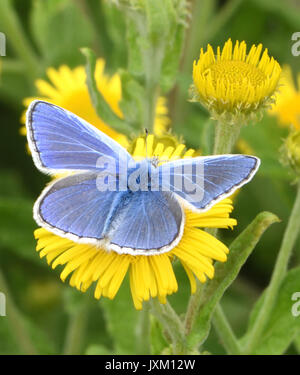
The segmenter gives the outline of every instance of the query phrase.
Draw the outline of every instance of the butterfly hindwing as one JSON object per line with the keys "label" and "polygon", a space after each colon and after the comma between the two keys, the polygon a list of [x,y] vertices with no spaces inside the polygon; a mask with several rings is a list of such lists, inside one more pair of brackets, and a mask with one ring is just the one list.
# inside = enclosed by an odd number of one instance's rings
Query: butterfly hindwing
{"label": "butterfly hindwing", "polygon": [[75,240],[84,239],[95,243],[103,238],[103,232],[107,218],[113,205],[123,193],[116,191],[111,191],[99,192],[97,188],[97,173],[87,173],[79,173],[63,178],[56,180],[45,189],[35,204],[34,209],[34,216],[39,225],[46,227],[55,233]]}
{"label": "butterfly hindwing", "polygon": [[61,236],[79,242],[93,244],[97,246],[103,246],[109,250],[113,249],[119,253],[140,254],[146,255],[168,251],[169,247],[181,238],[184,221],[183,213],[179,204],[172,194],[167,192],[154,192],[148,191],[144,192],[118,191],[99,191],[97,187],[97,173],[90,172],[86,173],[78,173],[55,181],[44,190],[34,207],[34,217],[38,224]]}
{"label": "butterfly hindwing", "polygon": [[[132,254],[155,252],[157,249],[161,252],[170,248],[170,244],[175,244],[181,239],[184,222],[184,215],[181,207],[172,193],[168,192],[137,191],[133,193],[128,194],[127,199],[117,212],[116,220],[112,224],[112,229],[109,235],[112,246],[115,250],[126,248],[132,249]],[[117,227],[116,231],[113,226]]]}

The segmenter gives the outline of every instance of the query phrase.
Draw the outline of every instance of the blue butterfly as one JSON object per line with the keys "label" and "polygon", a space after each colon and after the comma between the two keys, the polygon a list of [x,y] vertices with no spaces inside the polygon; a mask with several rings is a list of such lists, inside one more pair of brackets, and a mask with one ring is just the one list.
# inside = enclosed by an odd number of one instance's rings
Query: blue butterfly
{"label": "blue butterfly", "polygon": [[[103,247],[108,250],[113,250],[121,254],[144,255],[160,254],[168,251],[178,244],[183,234],[185,219],[184,206],[201,213],[206,211],[249,181],[255,174],[260,164],[260,160],[254,156],[240,155],[228,155],[200,157],[170,161],[159,165],[156,159],[146,159],[138,164],[127,151],[112,139],[74,114],[62,108],[44,101],[37,100],[32,102],[27,112],[27,135],[34,162],[38,169],[47,174],[70,172],[68,176],[55,180],[46,187],[34,205],[34,218],[39,225],[58,235],[80,243],[85,243]],[[100,189],[99,184],[99,176],[103,185],[109,180],[114,188]],[[99,164],[99,160],[106,161]]]}

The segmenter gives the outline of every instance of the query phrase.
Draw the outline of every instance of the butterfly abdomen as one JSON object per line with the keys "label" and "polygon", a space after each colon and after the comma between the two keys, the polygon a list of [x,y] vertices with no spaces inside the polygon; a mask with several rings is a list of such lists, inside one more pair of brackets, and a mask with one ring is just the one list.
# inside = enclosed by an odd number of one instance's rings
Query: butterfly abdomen
{"label": "butterfly abdomen", "polygon": [[127,191],[123,192],[118,192],[115,197],[110,208],[110,210],[106,218],[105,224],[102,233],[102,238],[107,237],[108,233],[111,228],[113,222],[118,212],[124,205],[127,200],[128,202],[129,197],[131,194],[131,192]]}

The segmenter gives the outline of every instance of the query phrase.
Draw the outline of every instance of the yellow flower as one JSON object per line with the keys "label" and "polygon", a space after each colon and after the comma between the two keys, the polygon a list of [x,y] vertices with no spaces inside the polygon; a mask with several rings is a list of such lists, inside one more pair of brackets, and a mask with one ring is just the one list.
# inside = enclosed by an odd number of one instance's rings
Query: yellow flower
{"label": "yellow flower", "polygon": [[205,53],[201,48],[199,60],[194,62],[193,69],[193,75],[194,85],[192,90],[194,95],[193,100],[198,100],[209,110],[214,118],[228,122],[235,123],[240,120],[245,120],[245,118],[264,108],[268,107],[274,100],[274,94],[277,88],[281,70],[280,66],[276,60],[272,57],[270,58],[266,48],[261,57],[262,47],[261,43],[257,46],[253,45],[247,55],[246,51],[247,47],[245,42],[236,41],[234,48],[230,38],[225,44],[222,50],[218,46],[216,56],[212,48],[209,44]]}
{"label": "yellow flower", "polygon": [[284,143],[281,148],[281,160],[283,164],[283,165],[287,165],[291,167],[291,168],[299,178],[300,174],[300,130],[293,130],[285,140]]}
{"label": "yellow flower", "polygon": [[273,106],[269,112],[269,113],[278,117],[280,124],[290,127],[289,126],[293,125],[295,129],[300,130],[300,72],[297,77],[298,87],[296,87],[292,74],[291,68],[288,66],[284,66],[282,76],[280,89],[276,99],[276,105]]}
{"label": "yellow flower", "polygon": [[[86,83],[86,75],[84,66],[79,66],[71,70],[67,65],[63,65],[56,69],[49,67],[46,72],[50,82],[40,79],[35,82],[40,97],[29,97],[24,100],[24,104],[27,108],[32,100],[38,99],[45,100],[62,107],[76,114],[90,123],[120,143],[126,148],[129,143],[126,136],[117,132],[99,118],[92,104]],[[119,104],[122,96],[122,90],[120,77],[117,73],[110,77],[104,74],[105,61],[102,59],[98,59],[96,64],[95,75],[98,88],[102,95],[116,115],[123,117]],[[168,111],[166,105],[166,99],[161,96],[158,100],[156,110],[156,117],[154,125],[154,130],[155,134],[161,135],[165,133],[169,126]],[[26,118],[25,110],[22,117],[22,123],[25,124]],[[21,130],[22,134],[26,135],[26,129],[24,125]]]}
{"label": "yellow flower", "polygon": [[[92,283],[96,283],[94,295],[97,299],[103,296],[113,299],[118,291],[126,274],[129,273],[131,293],[136,309],[142,309],[142,302],[155,297],[162,303],[166,303],[166,296],[176,292],[178,287],[172,264],[178,258],[186,272],[191,284],[191,293],[196,292],[196,277],[203,283],[207,278],[213,278],[214,274],[213,260],[224,262],[227,258],[228,248],[220,241],[200,228],[226,228],[236,226],[236,220],[228,217],[233,208],[230,199],[224,199],[208,211],[200,214],[185,209],[186,221],[182,238],[177,246],[166,253],[146,256],[142,255],[135,256],[126,254],[119,254],[113,251],[109,252],[95,246],[76,243],[68,239],[62,238],[42,228],[35,230],[35,236],[38,241],[37,248],[41,257],[46,256],[48,262],[54,268],[60,265],[65,265],[60,277],[64,282],[70,274],[70,285],[85,293]],[[192,157],[195,150],[189,150],[184,153],[185,147],[182,143],[175,147],[169,146],[165,147],[163,143],[157,141],[153,135],[148,135],[147,140],[147,157],[157,156],[162,160],[169,160],[182,157]],[[141,137],[135,141],[135,146],[132,153],[136,160],[146,156],[146,150],[145,139]]]}

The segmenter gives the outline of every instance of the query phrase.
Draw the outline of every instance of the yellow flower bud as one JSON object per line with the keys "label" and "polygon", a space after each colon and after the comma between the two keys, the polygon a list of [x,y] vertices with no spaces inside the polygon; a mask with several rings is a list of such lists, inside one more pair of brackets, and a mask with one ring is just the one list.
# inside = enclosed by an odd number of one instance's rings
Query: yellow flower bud
{"label": "yellow flower bud", "polygon": [[192,96],[192,101],[198,101],[209,110],[213,118],[228,123],[244,122],[249,116],[252,117],[263,109],[269,107],[274,100],[274,94],[277,88],[281,70],[279,63],[273,57],[269,57],[267,49],[262,53],[262,44],[257,46],[253,45],[248,53],[246,43],[237,41],[234,47],[230,38],[225,44],[222,50],[218,46],[216,55],[211,45],[208,45],[206,53],[201,49],[199,60],[194,62],[193,71],[193,77],[194,83],[191,88]]}
{"label": "yellow flower bud", "polygon": [[295,173],[300,177],[300,131],[294,131],[290,133],[290,134],[285,141],[285,142],[282,148],[282,160],[283,164],[288,165],[292,168]]}

